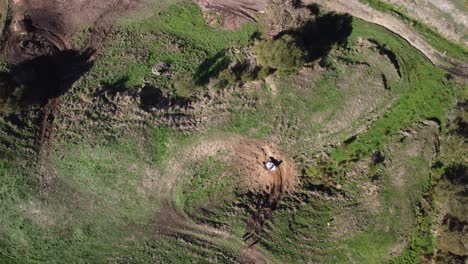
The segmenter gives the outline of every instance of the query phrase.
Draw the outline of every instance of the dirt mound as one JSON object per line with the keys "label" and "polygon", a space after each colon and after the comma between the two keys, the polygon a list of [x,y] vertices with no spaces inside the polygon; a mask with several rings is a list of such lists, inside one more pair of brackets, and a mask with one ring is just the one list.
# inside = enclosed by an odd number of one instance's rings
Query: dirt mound
{"label": "dirt mound", "polygon": [[[192,158],[199,159],[208,156],[212,156],[217,154],[221,154],[227,162],[233,164],[233,172],[239,176],[238,194],[248,197],[251,217],[247,224],[246,231],[242,238],[248,248],[252,248],[259,242],[263,228],[268,221],[272,219],[274,213],[278,208],[281,201],[285,198],[287,194],[293,191],[298,182],[297,178],[297,174],[293,164],[278,148],[274,143],[262,140],[252,140],[237,136],[227,136],[222,139],[214,140],[212,139],[204,141],[193,149],[193,153],[197,153]],[[266,169],[265,163],[271,160],[277,166],[276,170],[270,171]],[[247,263],[250,255],[245,252],[251,252],[243,250],[243,257]]]}
{"label": "dirt mound", "polygon": [[28,61],[40,56],[51,55],[59,51],[71,48],[65,28],[63,27],[64,23],[60,14],[52,11],[40,10],[32,10],[20,19],[7,22],[8,26],[3,35],[3,54],[7,62],[13,64],[17,64]]}
{"label": "dirt mound", "polygon": [[[273,143],[266,141],[258,141],[238,138],[236,143],[233,147],[236,155],[240,173],[242,177],[240,188],[255,193],[267,193],[276,196],[281,196],[293,189],[297,182],[296,172],[292,164],[278,149]],[[283,161],[276,171],[271,172],[265,169],[264,163],[272,158]]]}
{"label": "dirt mound", "polygon": [[[204,140],[192,149],[193,159],[202,159],[208,156],[212,156],[218,153],[223,153],[223,159],[227,162],[233,165],[234,174],[239,175],[239,189],[241,193],[269,194],[274,192],[275,196],[280,196],[293,190],[297,183],[297,174],[293,164],[278,148],[274,143],[268,141],[247,139],[239,136],[227,136],[221,139],[216,139]],[[272,158],[282,162],[276,171],[271,172],[266,169],[264,163],[270,160]]]}
{"label": "dirt mound", "polygon": [[257,21],[257,14],[263,11],[271,0],[199,0],[199,4],[205,14],[205,18],[209,24],[213,24],[219,20],[222,27],[229,29],[235,29],[240,27],[245,21]]}

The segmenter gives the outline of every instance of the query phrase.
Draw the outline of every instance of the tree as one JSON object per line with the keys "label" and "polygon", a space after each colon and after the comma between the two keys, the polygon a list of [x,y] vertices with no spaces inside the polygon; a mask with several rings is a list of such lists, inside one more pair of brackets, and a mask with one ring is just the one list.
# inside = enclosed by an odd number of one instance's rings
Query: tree
{"label": "tree", "polygon": [[271,68],[277,70],[280,75],[287,75],[295,73],[301,68],[305,61],[305,51],[298,47],[291,35],[285,35],[280,38],[275,40],[268,40],[262,41],[255,46],[254,51],[258,59],[262,66]]}

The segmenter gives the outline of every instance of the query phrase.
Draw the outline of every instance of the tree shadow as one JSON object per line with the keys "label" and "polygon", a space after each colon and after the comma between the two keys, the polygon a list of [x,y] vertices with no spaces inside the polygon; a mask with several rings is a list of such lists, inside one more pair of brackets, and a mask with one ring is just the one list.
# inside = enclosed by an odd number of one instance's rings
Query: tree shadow
{"label": "tree shadow", "polygon": [[[307,51],[306,62],[310,62],[318,59],[327,56],[331,50],[335,45],[343,45],[347,43],[348,38],[351,34],[353,30],[353,17],[348,14],[339,14],[334,12],[330,12],[319,16],[315,21],[310,21],[306,23],[301,27],[297,29],[282,32],[274,39],[278,39],[285,35],[291,35],[294,39],[297,45],[303,50]],[[308,8],[312,14],[319,14],[321,9],[316,5],[309,5]]]}
{"label": "tree shadow", "polygon": [[109,95],[114,96],[127,90],[128,90],[126,83],[128,82],[129,78],[127,77],[123,77],[114,82],[104,83],[102,85],[103,88],[97,91],[93,94],[95,97],[99,97],[105,95],[105,94]]}
{"label": "tree shadow", "polygon": [[463,164],[453,164],[447,168],[443,176],[453,184],[456,185],[468,185],[468,166],[467,166]]}
{"label": "tree shadow", "polygon": [[226,56],[226,51],[224,50],[217,53],[213,56],[205,60],[198,68],[195,73],[195,83],[198,85],[203,85],[207,84],[212,77],[216,77],[225,69],[229,66],[230,60],[228,56]]}
{"label": "tree shadow", "polygon": [[7,72],[0,72],[0,115],[7,114],[18,111],[20,107],[21,102],[22,92],[21,87],[16,84],[11,75]]}
{"label": "tree shadow", "polygon": [[71,50],[60,51],[55,54],[40,56],[29,61],[13,66],[10,72],[10,81],[14,82],[14,86],[21,86],[21,106],[34,105],[43,106],[50,99],[59,97],[69,90],[70,90],[73,84],[93,67],[93,63],[90,59],[96,50],[88,49],[83,51]]}
{"label": "tree shadow", "polygon": [[147,111],[151,111],[155,109],[168,109],[175,106],[180,107],[185,107],[189,104],[190,100],[186,98],[172,97],[165,96],[162,90],[158,88],[151,86],[144,86],[139,94],[140,100],[140,106],[143,110]]}

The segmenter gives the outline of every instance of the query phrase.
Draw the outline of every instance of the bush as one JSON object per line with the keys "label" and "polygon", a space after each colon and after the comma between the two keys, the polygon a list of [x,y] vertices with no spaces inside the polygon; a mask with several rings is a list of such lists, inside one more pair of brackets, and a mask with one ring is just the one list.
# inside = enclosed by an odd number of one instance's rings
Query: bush
{"label": "bush", "polygon": [[268,67],[262,67],[258,73],[257,75],[257,79],[262,80],[263,80],[268,77],[271,73],[271,69]]}
{"label": "bush", "polygon": [[127,81],[125,83],[125,87],[129,88],[141,85],[144,83],[144,78],[145,78],[149,71],[146,66],[140,64],[136,64],[136,65],[131,66],[127,73],[126,77]]}
{"label": "bush", "polygon": [[175,91],[175,93],[178,97],[187,98],[192,96],[193,94],[195,85],[190,73],[179,73],[174,76],[173,81],[173,87]]}
{"label": "bush", "polygon": [[305,61],[305,52],[298,47],[293,38],[289,35],[285,35],[279,39],[275,40],[268,40],[260,42],[255,48],[254,50],[260,63],[265,67],[269,67],[278,71],[280,75],[287,75],[295,73],[301,68]]}
{"label": "bush", "polygon": [[224,89],[224,88],[233,86],[237,83],[238,79],[236,75],[230,69],[226,69],[219,74],[218,78],[218,82],[217,82],[215,87],[218,89]]}

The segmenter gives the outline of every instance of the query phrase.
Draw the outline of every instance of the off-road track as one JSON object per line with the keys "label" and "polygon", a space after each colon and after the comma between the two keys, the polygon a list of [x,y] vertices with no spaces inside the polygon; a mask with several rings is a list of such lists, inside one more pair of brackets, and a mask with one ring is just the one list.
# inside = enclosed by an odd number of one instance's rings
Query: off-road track
{"label": "off-road track", "polygon": [[[243,22],[247,21],[256,22],[257,18],[256,14],[263,11],[267,4],[269,0],[225,0],[221,1],[217,0],[198,0],[199,4],[204,12],[206,21],[211,24],[212,21],[217,21],[219,16],[222,27],[232,29],[238,28]],[[214,11],[218,16],[212,17],[211,11]]]}
{"label": "off-road track", "polygon": [[468,78],[468,65],[466,61],[450,57],[450,54],[444,54],[434,48],[426,41],[414,30],[410,26],[393,16],[376,10],[362,3],[358,0],[303,0],[304,4],[318,4],[328,10],[343,13],[348,13],[355,17],[371,23],[379,25],[398,35],[405,40],[412,46],[423,54],[432,64],[464,78]]}
{"label": "off-road track", "polygon": [[[8,4],[9,13],[2,31],[0,41],[0,50],[3,57],[13,67],[12,74],[14,80],[24,87],[24,93],[23,104],[41,107],[38,120],[35,145],[38,171],[38,179],[41,190],[47,192],[53,181],[53,170],[48,169],[50,161],[55,122],[56,117],[60,109],[62,95],[72,88],[73,84],[91,68],[97,51],[101,46],[112,23],[113,15],[119,14],[135,6],[141,1],[135,0],[80,1],[42,0],[10,0]],[[90,26],[88,40],[84,47],[74,48],[71,43],[72,37],[82,29]]]}
{"label": "off-road track", "polygon": [[[293,192],[297,184],[297,175],[293,163],[280,151],[276,145],[268,141],[247,139],[242,137],[226,134],[201,140],[177,155],[176,159],[170,161],[168,165],[169,170],[164,178],[168,185],[164,184],[166,190],[172,190],[162,195],[163,205],[156,217],[157,228],[165,235],[188,235],[194,238],[211,243],[216,239],[239,241],[240,237],[235,237],[229,233],[195,221],[181,208],[176,205],[174,191],[183,179],[179,176],[193,173],[187,170],[186,162],[203,160],[223,152],[221,159],[233,166],[228,174],[217,177],[235,177],[239,194],[251,197],[252,203],[248,205],[252,208],[250,219],[247,224],[245,234],[242,238],[244,242],[244,248],[241,253],[241,262],[246,263],[271,263],[268,257],[261,254],[255,247],[261,238],[263,227],[272,217],[279,204],[289,193]],[[283,161],[276,170],[271,172],[266,169],[264,165],[271,157]]]}

